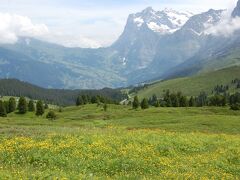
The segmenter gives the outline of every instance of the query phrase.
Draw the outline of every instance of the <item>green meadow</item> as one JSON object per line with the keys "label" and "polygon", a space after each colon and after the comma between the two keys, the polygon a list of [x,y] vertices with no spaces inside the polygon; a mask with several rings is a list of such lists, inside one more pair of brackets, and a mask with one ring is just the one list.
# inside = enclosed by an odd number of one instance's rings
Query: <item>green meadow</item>
{"label": "green meadow", "polygon": [[13,113],[6,118],[0,118],[0,179],[122,179],[227,179],[238,179],[240,175],[240,112],[231,111],[227,108],[217,108],[213,107],[201,108],[152,108],[145,110],[132,110],[129,106],[109,105],[107,112],[96,105],[88,105],[84,106],[64,108],[62,113],[56,111],[58,118],[52,121],[42,117],[37,117],[32,113],[21,115]]}

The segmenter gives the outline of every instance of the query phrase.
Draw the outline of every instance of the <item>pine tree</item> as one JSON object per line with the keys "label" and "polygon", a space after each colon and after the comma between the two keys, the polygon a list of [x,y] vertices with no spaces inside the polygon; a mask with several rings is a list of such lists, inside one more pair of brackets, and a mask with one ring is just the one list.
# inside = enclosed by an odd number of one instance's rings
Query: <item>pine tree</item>
{"label": "pine tree", "polygon": [[222,98],[222,106],[226,106],[227,102],[227,98],[228,97],[224,96]]}
{"label": "pine tree", "polygon": [[134,100],[132,104],[133,109],[138,109],[139,105],[139,101],[137,95],[136,97],[135,95]]}
{"label": "pine tree", "polygon": [[179,101],[178,96],[174,93],[170,95],[170,97],[172,104],[173,107],[179,107]]}
{"label": "pine tree", "polygon": [[18,110],[20,114],[25,114],[27,111],[27,102],[25,98],[26,97],[20,97],[18,104]]}
{"label": "pine tree", "polygon": [[9,100],[9,113],[14,112],[16,109],[16,102],[15,98],[11,97]]}
{"label": "pine tree", "polygon": [[36,115],[38,116],[42,116],[44,113],[44,106],[42,101],[38,101],[36,105]]}
{"label": "pine tree", "polygon": [[3,102],[6,110],[7,115],[9,112],[10,114],[9,105],[9,101],[5,101]]}
{"label": "pine tree", "polygon": [[47,103],[44,104],[44,109],[48,109],[49,107]]}
{"label": "pine tree", "polygon": [[35,105],[33,100],[30,100],[28,104],[28,111],[33,112],[35,111]]}
{"label": "pine tree", "polygon": [[105,112],[106,112],[108,107],[106,103],[105,103],[103,107]]}
{"label": "pine tree", "polygon": [[181,96],[179,101],[180,107],[187,107],[188,105],[188,101],[186,96]]}
{"label": "pine tree", "polygon": [[87,104],[88,103],[88,99],[86,95],[82,95],[82,99],[84,104]]}
{"label": "pine tree", "polygon": [[5,106],[3,101],[0,100],[0,117],[7,117],[7,114]]}
{"label": "pine tree", "polygon": [[155,106],[156,107],[160,107],[160,103],[159,100],[157,100]]}
{"label": "pine tree", "polygon": [[197,106],[199,107],[206,106],[208,103],[207,98],[207,94],[205,92],[201,92],[199,96],[197,98]]}
{"label": "pine tree", "polygon": [[189,101],[189,105],[190,107],[194,107],[195,105],[195,98],[191,96],[190,100]]}
{"label": "pine tree", "polygon": [[172,102],[170,97],[166,97],[165,101],[166,103],[167,108],[168,107],[172,107]]}
{"label": "pine tree", "polygon": [[149,108],[148,101],[146,98],[144,98],[141,103],[141,108],[144,109],[148,109]]}
{"label": "pine tree", "polygon": [[78,96],[80,97],[77,97],[76,104],[76,106],[79,106],[84,104],[83,101],[82,96]]}
{"label": "pine tree", "polygon": [[238,83],[237,86],[238,90],[240,87],[240,83]]}
{"label": "pine tree", "polygon": [[166,108],[167,107],[172,107],[172,102],[170,96],[170,92],[171,91],[167,90],[164,96],[164,100]]}
{"label": "pine tree", "polygon": [[76,106],[79,106],[80,104],[80,98],[78,97],[77,96],[76,103],[75,102]]}
{"label": "pine tree", "polygon": [[149,100],[149,102],[148,100],[149,105],[154,106],[156,106],[158,99],[156,95],[154,94]]}
{"label": "pine tree", "polygon": [[95,96],[92,96],[91,101],[92,104],[95,104],[99,102],[100,104],[100,100]]}

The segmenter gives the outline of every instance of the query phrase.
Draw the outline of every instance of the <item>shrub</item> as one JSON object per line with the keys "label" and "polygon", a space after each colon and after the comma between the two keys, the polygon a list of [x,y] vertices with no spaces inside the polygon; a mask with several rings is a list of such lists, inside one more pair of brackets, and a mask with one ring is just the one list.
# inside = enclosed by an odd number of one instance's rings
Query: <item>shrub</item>
{"label": "shrub", "polygon": [[57,117],[56,113],[54,111],[50,111],[50,113],[49,111],[46,117],[48,119],[55,120]]}
{"label": "shrub", "polygon": [[230,108],[232,109],[230,110],[236,110],[234,111],[240,110],[240,103],[235,103],[237,104],[232,104]]}
{"label": "shrub", "polygon": [[63,112],[63,108],[61,107],[60,106],[58,112],[61,112],[59,113]]}

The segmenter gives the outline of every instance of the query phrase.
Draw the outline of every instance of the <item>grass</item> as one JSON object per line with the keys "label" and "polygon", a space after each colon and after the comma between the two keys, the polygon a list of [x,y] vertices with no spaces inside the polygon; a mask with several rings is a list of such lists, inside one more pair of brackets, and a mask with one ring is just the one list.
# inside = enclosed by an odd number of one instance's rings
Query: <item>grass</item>
{"label": "grass", "polygon": [[145,110],[134,110],[126,106],[109,105],[108,111],[104,112],[102,107],[94,105],[89,105],[81,107],[72,107],[64,108],[62,113],[58,113],[58,120],[50,121],[42,117],[36,117],[31,113],[22,116],[12,113],[6,118],[0,118],[0,175],[1,179],[67,179],[189,179],[238,179],[240,175],[240,112],[231,111],[227,108],[217,108],[213,107],[201,108],[152,108]]}
{"label": "grass", "polygon": [[235,66],[230,68],[222,69],[220,70],[202,74],[191,77],[181,78],[159,82],[152,85],[139,91],[137,95],[142,99],[142,98],[146,97],[148,98],[155,94],[159,97],[162,97],[164,93],[164,90],[168,90],[180,91],[186,95],[189,96],[197,96],[202,91],[204,91],[208,93],[211,93],[215,86],[218,85],[230,85],[232,80],[233,80],[240,77],[240,66]]}
{"label": "grass", "polygon": [[218,69],[222,69],[228,67],[235,66],[239,66],[240,64],[240,55],[239,48],[234,48],[236,49],[232,49],[229,53],[224,56],[213,59],[207,63],[205,63],[203,68],[202,72],[206,72],[213,71]]}

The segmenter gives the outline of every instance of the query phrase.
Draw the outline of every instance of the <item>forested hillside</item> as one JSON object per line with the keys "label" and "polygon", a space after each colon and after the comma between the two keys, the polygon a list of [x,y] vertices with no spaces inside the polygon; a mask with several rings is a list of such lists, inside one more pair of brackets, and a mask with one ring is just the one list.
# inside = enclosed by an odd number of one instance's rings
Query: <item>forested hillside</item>
{"label": "forested hillside", "polygon": [[28,83],[20,81],[16,79],[1,79],[0,82],[0,95],[3,96],[15,96],[19,97],[22,96],[27,97],[31,99],[39,99],[52,104],[61,105],[65,106],[68,105],[73,105],[79,95],[100,96],[102,96],[114,101],[118,102],[125,98],[125,94],[124,96],[119,89],[114,89],[106,88],[99,90],[68,90],[48,89],[42,88]]}
{"label": "forested hillside", "polygon": [[211,94],[215,87],[223,85],[224,86],[229,86],[229,93],[234,93],[235,91],[239,91],[239,88],[237,88],[237,85],[232,85],[232,80],[234,80],[240,77],[240,68],[239,66],[235,66],[233,67],[227,68],[216,71],[211,72],[209,73],[205,73],[198,75],[190,77],[182,78],[178,78],[170,80],[165,81],[157,82],[153,84],[146,85],[143,87],[138,87],[132,90],[131,92],[137,92],[137,94],[141,99],[144,98],[149,98],[154,94],[158,96],[159,97],[163,97],[164,94],[166,90],[171,90],[169,91],[177,92],[181,91],[184,95],[189,96],[195,96],[199,95],[199,93],[203,91],[209,94]]}

